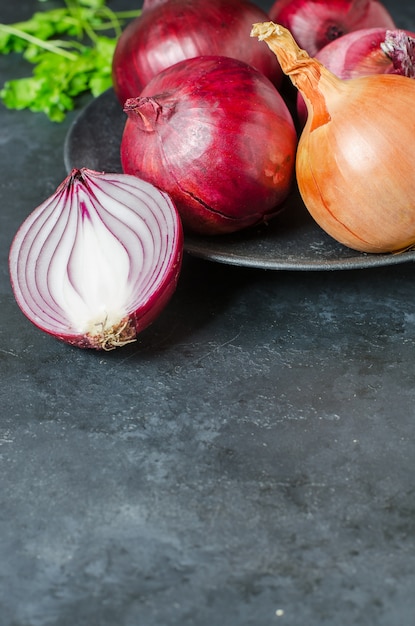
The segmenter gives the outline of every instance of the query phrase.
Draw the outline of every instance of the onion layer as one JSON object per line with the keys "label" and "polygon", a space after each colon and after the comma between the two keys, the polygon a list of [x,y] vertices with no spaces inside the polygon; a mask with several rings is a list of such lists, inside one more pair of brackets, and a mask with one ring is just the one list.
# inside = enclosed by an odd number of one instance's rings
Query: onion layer
{"label": "onion layer", "polygon": [[266,77],[248,65],[231,58],[208,56],[183,61],[161,72],[146,86],[139,98],[129,99],[125,107],[128,116],[121,144],[121,160],[124,172],[145,179],[167,192],[174,200],[186,229],[203,234],[216,234],[233,232],[267,219],[279,211],[281,204],[288,194],[293,180],[297,137],[292,118],[285,103],[277,90]]}
{"label": "onion layer", "polygon": [[258,46],[247,37],[249,33],[252,23],[268,19],[267,14],[260,8],[247,0],[144,0],[142,14],[127,26],[118,40],[113,59],[112,69],[114,89],[122,106],[128,98],[139,96],[144,86],[159,72],[180,61],[202,55],[217,55],[237,58],[255,67],[265,75],[278,87],[282,79],[282,72],[274,55],[265,47]]}
{"label": "onion layer", "polygon": [[307,105],[308,117],[298,145],[296,168],[298,186],[306,207],[319,225],[329,234],[343,244],[360,251],[377,253],[398,252],[415,245],[415,107],[415,81],[399,75],[391,74],[372,75],[342,81],[299,47],[288,30],[270,22],[255,25],[251,34],[265,40],[278,57],[283,69],[301,92]]}
{"label": "onion layer", "polygon": [[165,306],[175,289],[181,265],[183,242],[181,223],[174,205],[169,197],[148,183],[124,174],[105,174],[84,168],[73,170],[57,189],[55,193],[30,214],[20,227],[12,243],[9,258],[11,282],[16,300],[23,313],[40,329],[66,342],[80,347],[109,350],[135,340],[137,334],[150,324]]}

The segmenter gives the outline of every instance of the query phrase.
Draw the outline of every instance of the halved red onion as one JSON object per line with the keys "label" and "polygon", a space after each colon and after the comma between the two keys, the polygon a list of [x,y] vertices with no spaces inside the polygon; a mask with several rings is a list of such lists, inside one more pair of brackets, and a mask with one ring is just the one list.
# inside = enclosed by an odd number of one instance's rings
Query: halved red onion
{"label": "halved red onion", "polygon": [[136,336],[156,318],[175,290],[181,266],[183,243],[181,221],[170,197],[149,183],[132,176],[99,172],[84,168],[73,170],[57,189],[55,193],[31,213],[18,230],[10,249],[9,264],[11,283],[17,303],[29,320],[42,330],[66,342],[80,347],[109,350],[135,340]]}

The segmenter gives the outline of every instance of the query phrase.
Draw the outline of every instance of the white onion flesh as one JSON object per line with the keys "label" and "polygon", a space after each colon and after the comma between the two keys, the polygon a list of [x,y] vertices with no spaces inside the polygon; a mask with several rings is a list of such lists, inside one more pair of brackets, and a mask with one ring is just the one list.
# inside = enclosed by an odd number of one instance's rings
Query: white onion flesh
{"label": "white onion flesh", "polygon": [[11,280],[16,300],[25,315],[40,328],[71,343],[98,348],[110,348],[135,338],[138,331],[152,321],[151,308],[157,311],[174,289],[180,266],[182,247],[181,225],[175,207],[169,197],[152,185],[133,176],[102,173],[85,169],[73,170],[52,196],[31,213],[17,232],[10,251],[9,261]]}

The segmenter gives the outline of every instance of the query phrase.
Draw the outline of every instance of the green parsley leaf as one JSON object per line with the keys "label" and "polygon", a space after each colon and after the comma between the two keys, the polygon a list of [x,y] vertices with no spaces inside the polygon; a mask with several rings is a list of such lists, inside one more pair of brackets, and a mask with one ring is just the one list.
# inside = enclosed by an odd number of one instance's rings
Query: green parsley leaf
{"label": "green parsley leaf", "polygon": [[[33,65],[32,76],[8,81],[0,91],[0,98],[7,108],[19,110],[27,108],[35,112],[44,112],[52,121],[59,122],[65,118],[66,112],[74,109],[76,97],[85,92],[90,92],[95,98],[112,85],[111,69],[112,59],[118,36],[125,21],[139,15],[141,11],[121,12],[113,12],[106,5],[105,0],[65,0],[66,7],[42,12],[35,12],[29,20],[11,25],[0,24],[0,54],[21,53],[27,61]],[[112,36],[102,35],[106,31],[112,32]]]}

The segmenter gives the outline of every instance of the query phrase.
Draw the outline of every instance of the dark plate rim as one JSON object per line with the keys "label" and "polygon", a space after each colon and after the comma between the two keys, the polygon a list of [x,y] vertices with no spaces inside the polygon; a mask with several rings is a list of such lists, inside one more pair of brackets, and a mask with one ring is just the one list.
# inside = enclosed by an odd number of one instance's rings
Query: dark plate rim
{"label": "dark plate rim", "polygon": [[[304,214],[297,218],[298,230],[291,224],[289,232],[298,232],[299,251],[284,253],[284,246],[295,244],[297,240],[286,234],[279,239],[279,232],[274,240],[268,237],[270,231],[252,228],[231,235],[208,237],[185,234],[184,247],[189,254],[218,263],[271,270],[320,271],[351,269],[362,269],[399,264],[415,260],[415,249],[398,254],[370,254],[357,252],[336,242],[322,231],[318,225],[312,221],[303,204]],[[69,128],[64,141],[64,164],[68,173],[75,167],[87,167],[101,171],[121,171],[119,160],[119,148],[125,116],[113,90],[110,89],[89,102],[79,113]],[[278,216],[270,221],[270,229],[280,227]],[[318,249],[318,253],[305,251],[306,247]],[[286,216],[287,209],[280,214],[283,222]],[[303,220],[307,223],[307,228],[303,228]],[[113,136],[109,133],[115,128]]]}

